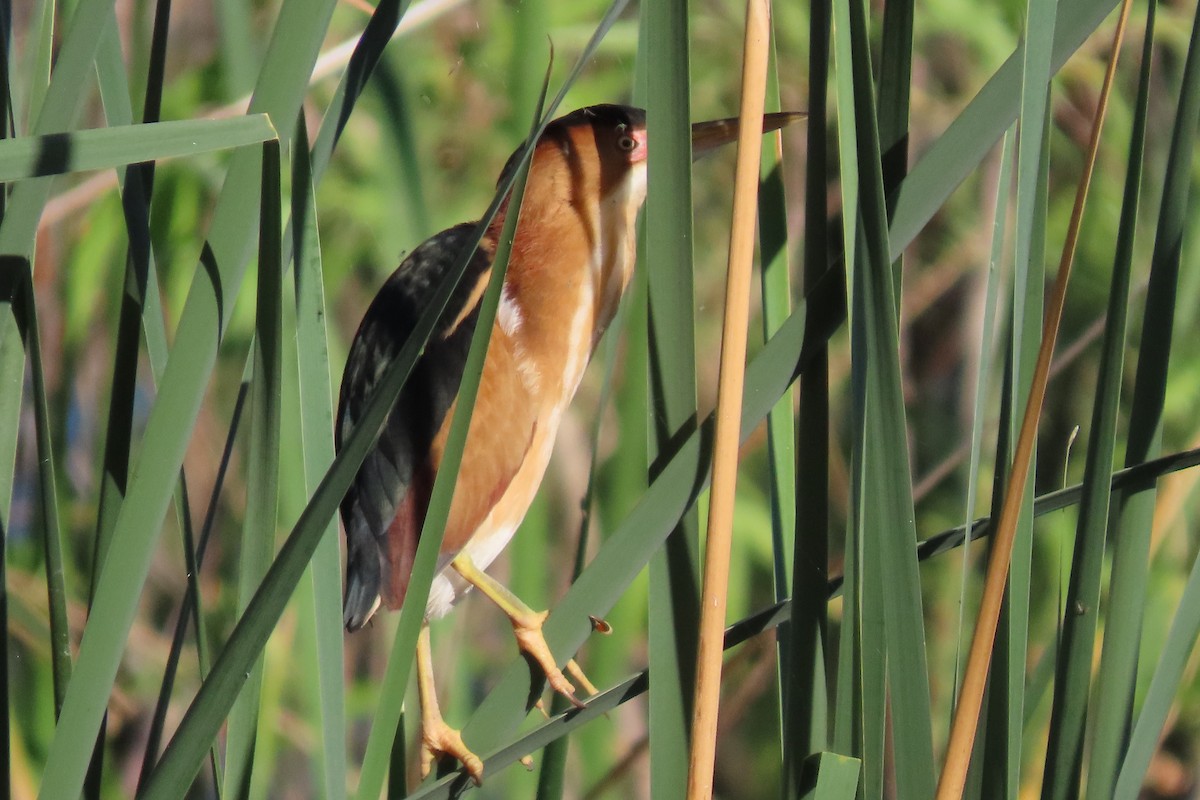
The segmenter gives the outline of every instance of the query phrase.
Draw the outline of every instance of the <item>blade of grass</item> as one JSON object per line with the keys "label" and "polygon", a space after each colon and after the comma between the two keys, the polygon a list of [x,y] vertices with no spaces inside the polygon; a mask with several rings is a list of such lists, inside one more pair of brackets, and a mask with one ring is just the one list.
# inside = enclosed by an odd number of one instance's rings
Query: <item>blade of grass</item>
{"label": "blade of grass", "polygon": [[[1180,276],[1183,237],[1189,217],[1190,172],[1193,163],[1198,117],[1200,113],[1200,16],[1193,23],[1165,169],[1142,325],[1126,450],[1126,464],[1152,459],[1161,452],[1164,411]],[[1120,728],[1109,734],[1122,740],[1109,745],[1110,756],[1099,767],[1110,777],[1115,769],[1113,757],[1119,759],[1129,734],[1140,653],[1142,619],[1147,593],[1149,555],[1157,493],[1154,481],[1134,485],[1120,496],[1114,522],[1114,537],[1119,544],[1113,567],[1111,604],[1119,600],[1124,604],[1118,611],[1115,605],[1111,620],[1124,654],[1112,654],[1115,687],[1111,700],[1121,708],[1112,712]]]}
{"label": "blade of grass", "polygon": [[829,752],[814,753],[810,758],[810,769],[815,778],[810,790],[804,792],[801,796],[807,800],[853,800],[857,794],[862,763],[856,759]]}
{"label": "blade of grass", "polygon": [[[215,523],[220,496],[231,460],[244,406],[249,393],[249,383],[243,379],[239,385],[231,416],[229,429],[216,473],[209,502],[195,547],[185,551],[185,564],[189,578],[176,620],[171,645],[147,739],[145,754],[138,778],[138,796],[157,762],[176,674],[189,622],[194,626],[199,677],[203,682],[209,671],[208,639],[204,617],[196,600],[199,590],[198,578]],[[216,739],[210,743],[210,768],[214,791],[219,799],[222,795],[222,774]]]}
{"label": "blade of grass", "polygon": [[[25,104],[23,115],[19,110],[9,107],[13,113],[12,130],[23,134],[29,130],[39,115],[50,78],[53,53],[53,35],[57,4],[54,0],[39,0],[34,6],[39,10],[34,12],[38,22],[31,24],[32,33],[27,41],[27,51],[19,72],[26,77],[24,88]],[[6,81],[9,91],[7,95],[11,102],[14,87]],[[12,41],[10,29],[5,38],[6,43]],[[5,58],[6,64],[12,61],[11,53]],[[5,137],[9,136],[6,125]],[[34,46],[28,46],[28,42],[32,42]]]}
{"label": "blade of grass", "polygon": [[[25,126],[31,133],[69,130],[75,123],[84,95],[78,88],[84,84],[100,39],[94,32],[102,30],[105,17],[111,14],[111,3],[104,0],[82,0],[67,24],[58,52],[53,54],[54,72],[49,81],[52,52],[55,3],[43,2],[39,31],[30,61],[29,123]],[[24,357],[10,303],[0,301],[0,394],[0,464],[8,465],[0,470],[0,522],[7,522],[12,488],[12,465],[15,453],[24,369]],[[48,196],[50,185],[48,179],[27,182],[14,188],[5,207],[0,227],[0,252],[31,257],[37,221]],[[11,113],[11,106],[6,102],[6,116]],[[6,139],[0,144],[11,145],[14,140]]]}
{"label": "blade of grass", "polygon": [[355,45],[343,75],[331,99],[313,144],[311,157],[313,182],[318,183],[322,176],[349,117],[386,47],[411,4],[410,0],[380,0],[366,27]]}
{"label": "blade of grass", "polygon": [[[11,14],[0,15],[0,34],[5,50],[0,55],[0,100],[3,104],[0,122],[0,139],[10,138],[26,126],[17,120],[19,99],[13,100],[18,88],[13,85],[11,46],[13,40]],[[15,465],[6,464],[0,454],[0,583],[8,587],[8,525],[11,489],[15,475]],[[40,47],[32,48],[27,58],[33,60],[33,66],[25,73],[35,76],[31,82],[37,88],[39,75],[48,74],[50,59],[50,40],[52,36],[53,3],[44,0],[40,4],[43,21],[40,34],[32,36]],[[7,800],[12,794],[14,750],[10,727],[6,724],[0,732],[0,798]],[[24,348],[16,346],[11,334],[9,347],[4,346],[4,334],[10,331],[5,318],[0,315],[0,376],[23,372]],[[9,684],[10,638],[6,636],[0,644],[0,698],[0,719],[11,719]],[[0,629],[9,630],[10,618],[7,591],[0,593]],[[7,211],[7,191],[0,191],[0,217]],[[11,307],[14,298],[12,289],[7,289],[0,304]],[[21,391],[13,390],[18,406],[15,411],[18,416]],[[5,411],[4,397],[0,395],[0,415]],[[11,443],[15,456],[16,436],[14,432]],[[44,58],[38,59],[38,49],[44,51]],[[4,447],[4,437],[0,437],[0,448]],[[43,63],[44,73],[37,66]]]}
{"label": "blade of grass", "polygon": [[[250,427],[247,463],[247,501],[239,550],[238,591],[238,613],[244,612],[270,564],[275,538],[279,496],[280,401],[282,357],[282,271],[280,252],[280,152],[277,140],[263,147],[255,333],[250,401]],[[253,663],[231,711],[227,732],[223,785],[228,797],[248,798],[255,756],[264,663],[261,656]]]}
{"label": "blade of grass", "polygon": [[[963,698],[956,712],[946,762],[938,788],[939,800],[956,796],[961,793],[987,670],[987,659],[993,636],[1014,536],[1029,472],[1037,425],[1044,400],[1049,367],[1061,317],[1091,170],[1084,173],[1076,199],[1047,315],[1028,401],[1024,413],[1012,471],[1012,479],[1007,488],[996,541],[989,562],[987,579],[963,689]],[[1096,113],[1102,118],[1105,105],[1103,99]]]}
{"label": "blade of grass", "polygon": [[[122,207],[129,244],[126,253],[125,276],[115,345],[114,364],[107,423],[104,429],[103,473],[92,552],[88,591],[89,613],[98,579],[110,545],[120,503],[128,484],[140,344],[141,318],[151,257],[147,194],[152,183],[146,172],[153,168],[145,163],[126,166],[122,189]],[[129,103],[121,47],[114,14],[109,17],[97,55],[97,76],[109,125],[132,122],[132,107]],[[84,788],[84,797],[91,800],[100,798],[103,775],[104,747],[108,730],[107,712],[101,722]]]}
{"label": "blade of grass", "polygon": [[[1111,797],[1131,726],[1134,691],[1138,665],[1151,530],[1124,528],[1116,538],[1113,554],[1102,650],[1097,676],[1096,713],[1088,762],[1087,797]],[[1149,3],[1147,7],[1137,96],[1130,139],[1124,194],[1115,253],[1105,337],[1105,356],[1116,342],[1124,342],[1128,310],[1135,226],[1140,204],[1157,4]],[[1120,369],[1124,352],[1122,348],[1115,355],[1114,369]],[[1138,417],[1131,417],[1131,427],[1141,424]],[[1118,497],[1118,516],[1125,512]]]}
{"label": "blade of grass", "polygon": [[[971,433],[971,454],[965,478],[967,489],[964,520],[967,524],[974,518],[983,438],[984,418],[997,341],[1000,335],[997,319],[1003,298],[999,291],[999,268],[1004,249],[1004,236],[1011,189],[1011,169],[1016,138],[1011,130],[1005,137],[1001,148],[990,254],[988,265],[978,361],[978,370],[975,381]],[[953,688],[955,705],[960,685],[963,655],[964,627],[964,609],[970,571],[970,549],[968,540],[963,547],[959,598]]]}
{"label": "blade of grass", "polygon": [[74,172],[103,169],[135,163],[247,146],[260,143],[276,135],[266,114],[255,114],[230,119],[169,121],[0,140],[0,181],[9,182]]}
{"label": "blade of grass", "polygon": [[[882,38],[878,76],[878,117],[883,185],[887,197],[889,222],[894,214],[897,198],[896,193],[907,173],[908,161],[910,86],[911,82],[914,3],[910,0],[885,4],[882,26]],[[897,265],[896,298],[901,296],[899,281],[899,262]]]}
{"label": "blade of grass", "polygon": [[[596,494],[600,486],[600,477],[597,470],[604,413],[609,405],[613,388],[613,377],[622,341],[630,337],[624,335],[631,304],[623,301],[619,306],[606,334],[603,349],[603,377],[590,437],[591,448],[587,487],[581,502],[582,516],[571,580],[575,581],[585,567],[595,511]],[[568,739],[564,736],[551,742],[544,751],[538,781],[537,800],[552,800],[563,796]],[[562,694],[555,693],[550,712],[552,716],[564,713],[573,706]]]}
{"label": "blade of grass", "polygon": [[[419,154],[411,102],[411,94],[406,85],[403,64],[403,43],[392,41],[392,58],[381,62],[378,70],[374,73],[372,85],[386,107],[384,118],[386,129],[391,135],[402,166],[401,187],[404,193],[407,222],[410,232],[409,240],[422,240],[434,232],[422,179],[422,162]],[[520,18],[526,16],[524,7]]]}
{"label": "blade of grass", "polygon": [[[293,148],[292,215],[294,238],[297,330],[296,349],[299,365],[300,408],[304,457],[305,488],[310,495],[334,458],[332,393],[326,334],[321,252],[309,158],[307,128],[301,115],[297,139]],[[346,778],[345,718],[343,672],[343,633],[341,615],[341,581],[337,525],[332,519],[315,550],[311,568],[314,604],[312,610],[316,642],[325,798],[337,800],[345,796]]]}
{"label": "blade of grass", "polygon": [[1159,743],[1168,714],[1175,703],[1179,685],[1200,633],[1200,558],[1194,563],[1163,651],[1157,664],[1144,701],[1134,726],[1115,786],[1113,797],[1134,799],[1140,796],[1141,787]]}
{"label": "blade of grass", "polygon": [[[64,705],[63,720],[50,747],[42,793],[44,797],[75,796],[104,708],[95,699],[112,685],[143,581],[148,571],[155,538],[167,506],[215,356],[217,345],[228,322],[226,308],[228,287],[239,287],[251,244],[254,217],[245,212],[255,194],[252,188],[258,180],[259,153],[242,150],[234,156],[214,214],[208,244],[201,255],[202,270],[198,270],[177,329],[174,348],[164,373],[162,389],[148,419],[144,447],[120,513],[110,556],[122,565],[121,574],[105,569],[97,586],[94,620],[85,630],[75,674],[87,676],[73,682]],[[278,120],[294,121],[306,83],[305,78],[320,46],[333,5],[329,0],[290,0],[282,8],[250,113],[265,113]]]}
{"label": "blade of grass", "polygon": [[[856,246],[858,241],[859,167],[856,156],[857,118],[853,97],[855,85],[853,71],[849,8],[845,2],[834,2],[832,6],[833,54],[838,140],[838,165],[842,199],[841,206],[842,260],[847,266],[847,286],[851,284],[856,263]],[[852,324],[855,308],[848,308],[847,319]],[[822,209],[827,205],[827,200],[822,200]]]}
{"label": "blade of grass", "polygon": [[[782,134],[775,133],[762,154],[759,184],[759,244],[761,263],[761,294],[763,338],[768,339],[787,317],[791,309],[791,280],[787,241],[787,212],[782,173]],[[788,596],[792,586],[797,500],[796,458],[794,413],[796,396],[793,388],[784,393],[767,418],[767,452],[774,594],[777,602]],[[789,624],[780,629],[776,647],[776,696],[781,756],[787,757],[786,730],[788,726],[785,697],[790,681],[789,655],[792,649]],[[775,49],[776,37],[772,20],[769,46],[765,111],[781,111]],[[815,718],[824,713],[824,700],[811,709]],[[814,664],[810,661],[800,672],[811,670]],[[824,720],[820,719],[816,727],[824,728]],[[810,694],[810,701],[819,695]]]}
{"label": "blade of grass", "polygon": [[[829,542],[829,407],[828,352],[820,350],[799,379],[799,411],[795,422],[794,535],[790,592],[797,609],[781,642],[787,641],[786,669],[781,669],[783,736],[783,785],[785,797],[796,798],[800,794],[804,757],[826,748],[829,721],[829,701],[825,665],[828,640],[826,600],[819,587],[828,580]],[[829,176],[827,165],[828,139],[826,106],[828,91],[831,0],[814,0],[810,4],[808,106],[803,285],[806,290],[816,284],[829,262],[827,202]],[[790,406],[785,419],[792,421]]]}
{"label": "blade of grass", "polygon": [[142,121],[147,123],[160,121],[162,100],[166,69],[166,55],[171,16],[172,0],[155,0],[155,9],[150,51],[146,67],[146,86],[143,107]]}
{"label": "blade of grass", "polygon": [[[1106,482],[1113,463],[1125,337],[1134,216],[1129,218],[1117,240],[1117,253],[1125,252],[1125,264],[1115,266],[1092,418],[1074,552],[1060,640],[1043,785],[1043,797],[1067,800],[1078,797],[1083,764],[1084,741],[1095,643],[1110,495]],[[1081,220],[1091,174],[1093,170],[1132,0],[1124,0],[1120,10],[1086,156],[1084,175],[1077,193],[1075,214]]]}
{"label": "blade of grass", "polygon": [[[86,84],[101,39],[95,32],[103,30],[107,18],[112,12],[112,0],[80,0],[66,25],[66,31],[54,58],[54,69],[37,116],[29,132],[35,136],[70,130],[75,124],[86,94],[79,89]],[[0,252],[29,255],[32,251],[38,218],[49,194],[50,184],[49,180],[35,180],[14,188],[5,217],[0,223]],[[9,451],[1,451],[6,461]]]}
{"label": "blade of grass", "polygon": [[[137,381],[139,326],[144,332],[152,386],[160,381],[166,360],[167,344],[150,236],[149,207],[154,178],[154,162],[133,164],[118,175],[129,245],[125,286],[122,297],[104,456],[106,476],[101,489],[89,600],[90,607],[98,577],[110,545],[120,504],[128,487],[130,439]],[[199,572],[188,500],[186,475],[181,467],[175,497],[176,519],[182,533],[187,589],[147,739],[139,783],[155,762],[186,627],[187,615],[192,612],[197,633],[196,648],[201,677],[208,671],[207,644],[202,613],[187,599],[199,596]],[[95,61],[105,116],[110,126],[132,124],[133,114],[125,65],[115,15],[111,14]],[[157,122],[160,116],[171,0],[157,0],[150,46],[142,122]],[[97,737],[96,762],[91,772],[97,782],[107,724],[103,721]],[[217,754],[215,743],[211,751],[214,782],[218,797],[220,784],[216,777]],[[243,399],[239,393],[237,410]]]}
{"label": "blade of grass", "polygon": [[[0,140],[16,134],[16,126],[11,69],[12,59],[9,55],[12,22],[11,15],[5,14],[0,22],[0,35],[5,43],[4,52],[0,54],[0,102],[4,103],[0,117]],[[0,731],[0,799],[9,800],[12,790],[13,741],[8,725],[4,725]],[[0,488],[0,585],[8,586],[8,526],[10,490]],[[0,693],[0,719],[11,719],[11,704],[9,694],[9,680],[10,637],[6,636],[0,643]],[[4,347],[3,339],[6,328],[0,315],[0,375],[6,374],[6,355],[16,356],[23,362],[25,351]],[[8,631],[10,621],[7,591],[0,593],[0,629]],[[0,487],[11,486],[16,474],[9,474],[8,466],[0,454]],[[7,191],[0,191],[0,217],[6,212]],[[0,413],[3,413],[3,398],[0,396]],[[5,302],[11,306],[13,298],[9,297]],[[0,437],[0,448],[4,441]]]}
{"label": "blade of grass", "polygon": [[[285,735],[284,720],[292,716],[283,706],[282,695],[287,690],[303,691],[303,671],[295,669],[296,661],[303,658],[303,638],[310,630],[299,633],[293,616],[285,619],[275,632],[263,655],[264,666],[259,703],[258,725],[254,746],[252,771],[248,796],[254,800],[269,800],[278,793],[278,784],[291,778],[291,765],[281,762],[280,751]],[[311,582],[300,581],[295,596],[295,608],[311,607]]]}
{"label": "blade of grass", "polygon": [[[1010,798],[1017,789],[1017,771],[1022,743],[1020,723],[1024,716],[1033,538],[1033,518],[1029,510],[1033,496],[1032,478],[1024,489],[997,631],[991,657],[991,678],[987,691],[982,753],[974,758],[979,764],[980,797],[998,800]],[[994,459],[990,514],[998,519],[1009,487],[1011,463],[1019,436],[1019,422],[1040,339],[1043,302],[1045,250],[1045,224],[1049,195],[1049,117],[1044,118],[1041,157],[1038,174],[1025,201],[1034,207],[1032,227],[1020,231],[1030,245],[1030,258],[1013,265],[1011,282],[1006,287],[1012,298],[1006,322],[1005,359],[1000,390],[1001,403]],[[1019,167],[1020,137],[1017,146]]]}
{"label": "blade of grass", "polygon": [[[863,659],[864,643],[882,634],[878,603],[866,603],[865,592],[876,592],[879,586],[864,579],[863,464],[865,440],[862,435],[851,436],[849,460],[851,479],[843,550],[847,585],[838,650],[833,739],[834,750],[861,758],[864,768],[859,777],[865,797],[875,798],[882,793],[883,727],[886,716],[883,659]],[[857,122],[849,3],[833,2],[832,19],[838,137],[838,160],[843,211],[841,215],[842,255],[846,269],[847,295],[855,298],[846,313],[852,350],[859,350],[863,332],[861,294],[852,290],[858,271],[857,251],[859,216],[859,167],[856,150]],[[863,360],[850,359],[851,415],[857,429],[865,411]],[[821,198],[822,209],[828,200]]]}
{"label": "blade of grass", "polygon": [[[642,265],[656,265],[646,271],[648,287],[648,342],[649,370],[648,427],[652,434],[647,444],[651,481],[663,453],[670,450],[672,437],[694,425],[697,416],[693,260],[693,233],[691,172],[689,15],[686,0],[642,4],[639,63],[644,81],[648,139],[653,142],[654,156],[647,161],[648,193],[644,212]],[[687,762],[699,613],[699,525],[696,513],[684,515],[661,551],[650,560],[648,631],[652,686],[648,710],[651,793],[656,797],[681,797],[687,778]]]}
{"label": "blade of grass", "polygon": [[[126,282],[126,291],[141,292],[136,297],[152,385],[161,382],[168,351],[161,296],[158,286],[148,219],[154,172],[154,162],[133,164],[118,175],[132,255],[146,263],[137,268],[133,286]],[[209,660],[205,621],[194,598],[199,597],[199,580],[204,544],[197,544],[193,534],[185,471],[181,466],[174,499],[177,522],[181,533],[187,586],[147,739],[139,784],[155,763],[189,617],[196,631],[195,648],[201,678],[207,674]],[[133,117],[124,62],[114,16],[97,55],[97,71],[106,118],[111,125],[129,125]],[[170,7],[170,0],[158,0],[142,121],[156,122],[160,113]],[[113,502],[101,504],[106,519],[101,523],[96,553],[107,554],[120,505],[129,484],[126,473],[118,496],[109,494]],[[216,742],[209,751],[214,791],[221,797]],[[114,370],[114,384],[124,368],[131,371],[126,380],[136,383],[137,351],[129,344],[133,364]],[[244,383],[235,403],[233,430],[238,419],[245,392]],[[89,603],[104,560],[103,556],[96,559]],[[214,484],[214,493],[220,493],[228,451]],[[210,507],[202,541],[211,531],[214,509]],[[131,322],[127,341],[137,342],[137,330]],[[96,741],[106,738],[105,726],[103,722]],[[111,425],[105,429],[110,432],[121,429]],[[133,404],[133,395],[121,401]]]}
{"label": "blade of grass", "polygon": [[[54,59],[54,71],[29,133],[37,134],[68,130],[74,126],[84,95],[79,89],[86,81],[100,39],[97,35],[112,7],[111,0],[81,0],[70,19]],[[7,524],[13,484],[14,464],[25,365],[23,347],[10,302],[0,300],[0,465],[0,520]],[[25,181],[14,187],[8,196],[0,226],[0,253],[32,257],[37,222],[50,191],[50,179]],[[37,84],[43,65],[49,70],[50,46],[41,38],[40,43],[45,45],[45,62],[40,61],[31,80]],[[52,37],[53,21],[43,14],[41,36]]]}
{"label": "blade of grass", "polygon": [[219,43],[221,74],[226,98],[231,99],[249,92],[252,87],[250,77],[258,73],[260,56],[256,51],[255,27],[251,18],[251,4],[246,0],[216,0],[214,11],[220,30]]}
{"label": "blade of grass", "polygon": [[[12,71],[15,60],[11,54],[13,37],[12,33],[13,25],[11,10],[6,6],[5,13],[0,18],[0,36],[3,42],[2,58],[0,58],[0,104],[0,139],[8,138],[16,135],[17,128],[15,104],[13,98]],[[35,41],[40,42],[36,34],[32,37]],[[36,57],[36,45],[33,49],[33,57]],[[44,17],[45,4],[41,3]],[[37,16],[36,11],[29,16]]]}
{"label": "blade of grass", "polygon": [[[1023,41],[940,137],[927,149],[900,187],[894,216],[890,228],[892,258],[896,258],[939,209],[952,192],[986,155],[1018,116],[1021,103],[1020,89],[1023,78],[1026,46]],[[1055,74],[1115,7],[1117,0],[1079,0],[1057,4],[1054,22],[1040,31],[1053,35],[1049,66],[1050,74]]]}
{"label": "blade of grass", "polygon": [[407,742],[405,714],[402,707],[401,716],[396,729],[392,745],[388,767],[388,784],[386,788],[386,797],[390,800],[407,796]]}
{"label": "blade of grass", "polygon": [[[904,733],[894,739],[897,796],[924,799],[933,791],[932,727],[920,585],[914,548],[916,541],[898,335],[898,301],[890,262],[878,123],[875,113],[865,8],[859,2],[850,2],[851,65],[854,79],[862,243],[853,286],[856,296],[860,291],[865,334],[861,356],[852,345],[851,357],[865,359],[865,399],[863,473],[864,582],[878,588],[885,633],[890,710],[893,729]],[[872,579],[872,569],[880,569],[879,580]]]}
{"label": "blade of grass", "polygon": [[550,29],[549,4],[546,0],[523,0],[518,13],[511,15],[513,45],[509,56],[507,90],[510,106],[506,127],[514,138],[525,135],[528,127],[527,121],[539,96],[543,76],[539,63],[528,54],[537,52],[543,43],[546,32]]}
{"label": "blade of grass", "polygon": [[[1200,448],[1171,454],[1113,472],[1111,478],[1111,492],[1118,493],[1152,482],[1165,475],[1200,465]],[[922,540],[917,547],[918,557],[922,561],[962,545],[967,538],[974,541],[990,535],[994,527],[992,517],[982,517],[967,525],[958,526]],[[1038,496],[1033,505],[1033,513],[1035,517],[1055,512],[1079,503],[1082,493],[1082,483]],[[840,585],[841,579],[835,578],[830,583]]]}
{"label": "blade of grass", "polygon": [[[1034,496],[1032,478],[1028,479],[1019,513],[1004,598],[991,660],[996,667],[989,689],[984,751],[980,769],[981,797],[1003,799],[1011,797],[1019,785],[1019,771],[1025,701],[1033,537],[1033,519],[1029,510]],[[1019,436],[1018,420],[1025,401],[1040,340],[1045,278],[1046,242],[1049,196],[1049,158],[1050,116],[1044,114],[1039,165],[1026,202],[1033,207],[1031,228],[1022,231],[1017,224],[1029,245],[1029,258],[1013,264],[1012,306],[1009,313],[1006,358],[1001,390],[1001,412],[996,447],[991,514],[999,518],[1010,480],[1009,468]],[[1020,160],[1020,140],[1018,135],[1018,169]]]}
{"label": "blade of grass", "polygon": [[[981,712],[982,732],[976,736],[980,741],[970,757],[968,790],[971,800],[1005,800],[1013,794],[1009,783],[1010,713],[1009,689],[1010,643],[1008,600],[1007,591],[1001,609],[991,660],[999,677],[988,684]],[[1008,465],[1012,456],[1015,431],[1013,408],[1019,400],[1014,389],[1013,363],[1015,351],[1013,321],[1016,312],[1010,309],[1006,322],[1007,332],[1004,342],[1004,361],[1000,390],[1000,405],[995,445],[989,514],[992,519],[999,518],[1009,479]],[[1017,522],[1023,533],[1030,529],[1028,520],[1024,516]],[[962,686],[960,682],[955,708],[951,715],[951,725],[961,697]],[[1012,305],[1029,300],[1013,295]],[[992,538],[988,543],[989,552],[995,546]]]}
{"label": "blade of grass", "polygon": [[[888,222],[894,217],[898,190],[908,170],[909,115],[911,85],[914,3],[910,0],[903,2],[888,2],[884,7],[878,80],[878,95],[877,112],[883,189],[886,200]],[[893,294],[898,304],[902,296],[903,256],[899,255],[893,261]]]}
{"label": "blade of grass", "polygon": [[[618,522],[625,517],[640,499],[649,483],[650,468],[648,443],[653,435],[648,407],[649,397],[649,348],[642,344],[649,340],[648,283],[647,269],[636,269],[619,307],[623,326],[618,367],[619,383],[614,399],[613,425],[618,433],[615,452],[602,466],[597,489],[595,514],[600,523],[600,541],[593,552],[600,549]],[[585,784],[593,786],[609,774],[611,761],[619,759],[623,761],[639,750],[627,747],[625,742],[614,742],[610,732],[594,726],[577,737],[578,752],[589,753],[589,758],[583,759]],[[626,642],[645,642],[648,589],[642,584],[630,603],[617,605],[603,617]],[[627,647],[596,647],[588,649],[588,666],[598,677],[625,675],[628,670]]]}
{"label": "blade of grass", "polygon": [[[1016,455],[1010,448],[1021,439],[1017,421],[1023,418],[1042,330],[1049,164],[1049,113],[1054,31],[1058,0],[1029,0],[1026,12],[1017,148],[1013,279],[1007,390],[1008,414],[1004,452],[998,451],[996,464],[1006,466]],[[1005,496],[1019,491],[1021,500],[1013,544],[1009,546],[1007,583],[992,658],[994,669],[989,703],[986,750],[983,761],[983,797],[1009,798],[1018,790],[1024,713],[1032,562],[1032,478],[1017,481],[1002,466],[997,468],[998,485],[993,493],[993,514]],[[1031,446],[1029,474],[1034,474],[1036,461],[1036,436]]]}
{"label": "blade of grass", "polygon": [[16,257],[4,257],[0,263],[6,285],[1,296],[9,297],[13,305],[19,329],[25,342],[30,368],[38,466],[38,517],[40,522],[50,620],[48,648],[51,656],[55,718],[60,716],[67,687],[72,675],[70,636],[67,618],[67,596],[55,474],[56,467],[50,433],[50,424],[37,311],[31,270],[28,260]]}

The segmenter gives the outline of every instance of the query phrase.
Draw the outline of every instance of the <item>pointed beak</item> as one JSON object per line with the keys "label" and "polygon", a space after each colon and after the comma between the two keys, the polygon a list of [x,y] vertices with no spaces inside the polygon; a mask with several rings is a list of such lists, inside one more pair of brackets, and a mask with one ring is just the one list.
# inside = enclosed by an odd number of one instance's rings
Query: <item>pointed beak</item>
{"label": "pointed beak", "polygon": [[[739,118],[732,118],[693,123],[692,131],[693,159],[697,159],[713,149],[736,140],[739,129]],[[763,134],[774,131],[806,118],[807,114],[803,112],[777,112],[764,115]]]}

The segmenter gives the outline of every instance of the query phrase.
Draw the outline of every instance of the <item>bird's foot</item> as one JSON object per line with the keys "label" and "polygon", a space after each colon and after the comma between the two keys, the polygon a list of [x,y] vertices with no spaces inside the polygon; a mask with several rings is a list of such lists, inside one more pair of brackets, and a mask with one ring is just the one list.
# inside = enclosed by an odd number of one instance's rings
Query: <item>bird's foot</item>
{"label": "bird's foot", "polygon": [[[566,670],[583,688],[587,692],[589,696],[594,696],[600,692],[587,677],[574,659],[567,661]],[[550,720],[550,715],[544,701],[539,698],[534,707],[539,711],[545,720]],[[581,704],[576,703],[577,706]]]}
{"label": "bird's foot", "polygon": [[483,773],[483,761],[467,748],[458,730],[450,727],[440,718],[422,721],[422,743],[420,757],[421,761],[420,766],[422,779],[427,777],[436,761],[447,756],[457,759],[464,767],[477,787],[482,785]]}
{"label": "bird's foot", "polygon": [[[512,622],[515,636],[520,650],[530,656],[543,671],[551,688],[563,695],[578,708],[582,708],[583,704],[576,696],[574,686],[566,677],[559,667],[545,640],[542,628],[549,611],[512,615]],[[597,690],[584,674],[573,659],[567,662],[567,669],[579,684],[590,694],[596,694]]]}

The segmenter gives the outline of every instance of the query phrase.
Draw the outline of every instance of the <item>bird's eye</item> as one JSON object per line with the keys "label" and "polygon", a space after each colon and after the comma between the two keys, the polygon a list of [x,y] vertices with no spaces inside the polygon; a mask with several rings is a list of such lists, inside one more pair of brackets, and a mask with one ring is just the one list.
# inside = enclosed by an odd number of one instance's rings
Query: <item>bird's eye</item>
{"label": "bird's eye", "polygon": [[637,147],[637,140],[628,135],[621,135],[617,140],[617,145],[620,150],[624,152],[631,152]]}

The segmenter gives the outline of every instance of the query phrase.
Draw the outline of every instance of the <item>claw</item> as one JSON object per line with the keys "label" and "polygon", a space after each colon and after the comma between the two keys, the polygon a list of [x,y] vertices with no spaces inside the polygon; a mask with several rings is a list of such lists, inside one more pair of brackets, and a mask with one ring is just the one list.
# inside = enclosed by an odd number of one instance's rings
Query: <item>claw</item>
{"label": "claw", "polygon": [[551,688],[563,695],[578,708],[582,708],[583,704],[575,695],[575,688],[567,679],[557,664],[545,640],[542,628],[544,622],[548,615],[548,611],[534,613],[512,615],[514,633],[521,651],[527,654],[541,667]]}
{"label": "claw", "polygon": [[566,665],[567,670],[571,675],[583,688],[590,696],[598,695],[599,691],[587,677],[574,659],[570,659]]}
{"label": "claw", "polygon": [[422,743],[420,755],[420,766],[422,779],[426,778],[431,771],[435,761],[447,756],[457,759],[471,777],[476,786],[481,786],[483,777],[483,761],[465,746],[459,731],[450,727],[441,719],[422,719]]}

